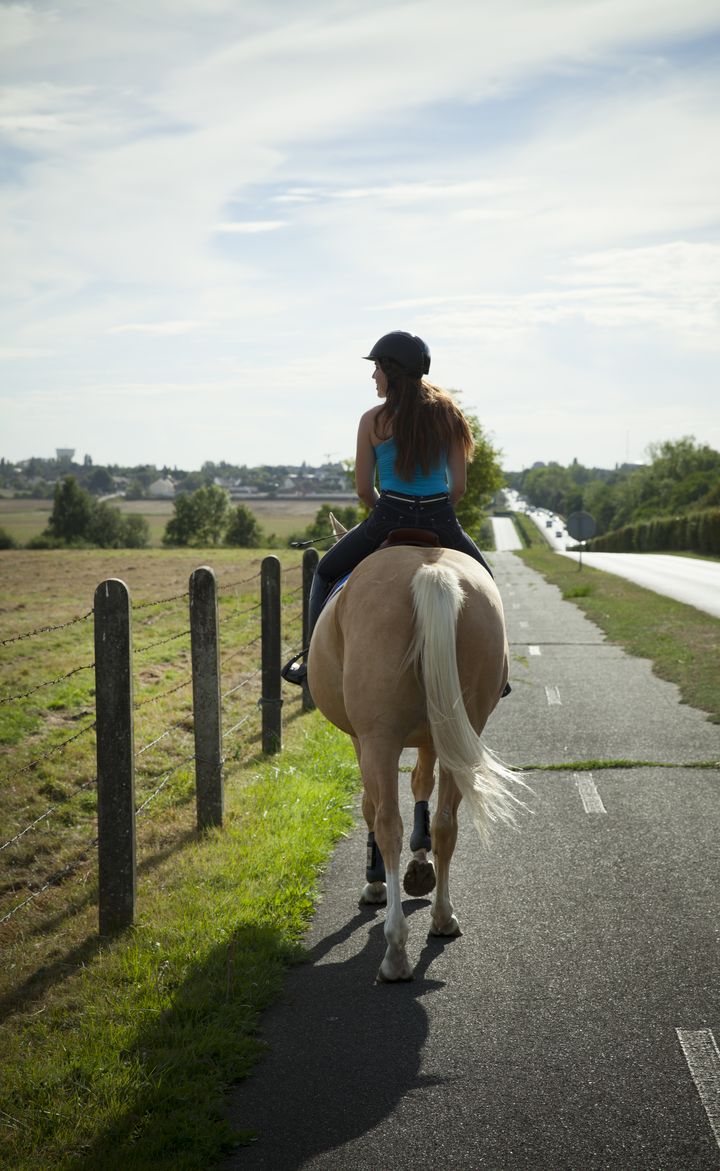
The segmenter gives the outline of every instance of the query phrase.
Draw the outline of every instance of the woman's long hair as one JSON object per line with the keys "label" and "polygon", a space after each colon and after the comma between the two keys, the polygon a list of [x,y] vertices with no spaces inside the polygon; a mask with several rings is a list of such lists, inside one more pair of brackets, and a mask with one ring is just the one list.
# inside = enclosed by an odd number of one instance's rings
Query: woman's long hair
{"label": "woman's long hair", "polygon": [[403,480],[412,481],[418,463],[426,476],[447,453],[459,437],[464,446],[467,460],[471,460],[474,452],[474,439],[468,423],[458,405],[447,392],[423,378],[415,377],[393,359],[381,358],[378,364],[388,379],[387,397],[375,420],[375,429],[379,435],[393,435],[397,450],[395,470]]}

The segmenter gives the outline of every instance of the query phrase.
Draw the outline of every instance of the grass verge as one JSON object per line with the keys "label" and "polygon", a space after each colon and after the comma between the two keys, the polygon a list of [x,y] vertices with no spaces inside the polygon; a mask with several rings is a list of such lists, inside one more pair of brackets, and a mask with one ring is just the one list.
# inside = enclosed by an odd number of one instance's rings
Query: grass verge
{"label": "grass verge", "polygon": [[233,771],[227,790],[225,828],[197,839],[190,831],[186,842],[142,881],[141,914],[135,926],[115,941],[99,943],[88,937],[80,963],[56,961],[55,977],[39,1000],[7,994],[1,1040],[6,1090],[0,1119],[5,1131],[3,1164],[18,1171],[72,1167],[76,1171],[155,1171],[206,1168],[234,1143],[250,1137],[234,1135],[223,1118],[223,1091],[249,1071],[261,1048],[255,1034],[259,1011],[277,995],[286,966],[301,956],[300,939],[312,912],[317,876],[335,840],[350,827],[358,776],[351,742],[315,714],[296,722],[286,737],[286,750],[271,761],[256,759]]}
{"label": "grass verge", "polygon": [[638,586],[615,575],[586,567],[579,571],[575,562],[545,549],[534,547],[517,553],[524,562],[562,590],[563,597],[574,602],[609,638],[632,654],[652,661],[654,671],[660,678],[678,684],[683,702],[708,713],[712,722],[720,724],[720,687],[718,683],[718,663],[720,659],[720,620],[691,607]]}

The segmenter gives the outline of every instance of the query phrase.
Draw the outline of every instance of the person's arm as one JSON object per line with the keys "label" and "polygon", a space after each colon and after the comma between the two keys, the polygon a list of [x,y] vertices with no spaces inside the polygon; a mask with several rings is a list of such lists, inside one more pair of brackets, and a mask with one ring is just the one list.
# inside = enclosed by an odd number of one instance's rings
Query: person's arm
{"label": "person's arm", "polygon": [[465,448],[463,441],[458,437],[454,442],[448,454],[449,495],[451,504],[456,505],[465,494],[467,483],[467,466]]}
{"label": "person's arm", "polygon": [[371,428],[375,410],[367,411],[361,418],[358,429],[355,468],[356,491],[358,496],[371,510],[380,496],[374,486],[376,465],[375,454],[371,439]]}

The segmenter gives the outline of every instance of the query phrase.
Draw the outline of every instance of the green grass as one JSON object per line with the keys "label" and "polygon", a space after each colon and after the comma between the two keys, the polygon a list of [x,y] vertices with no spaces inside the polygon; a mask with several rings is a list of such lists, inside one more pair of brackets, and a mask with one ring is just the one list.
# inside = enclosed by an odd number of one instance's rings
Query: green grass
{"label": "green grass", "polygon": [[144,881],[137,924],[112,943],[85,942],[81,964],[66,957],[59,939],[53,985],[9,1001],[14,1013],[2,1028],[2,1047],[6,1092],[3,1103],[5,1165],[20,1171],[58,1168],[157,1171],[208,1167],[234,1143],[250,1136],[233,1135],[223,1117],[223,1089],[249,1072],[261,1048],[256,1033],[259,1012],[278,994],[287,965],[302,957],[299,941],[312,913],[317,876],[336,838],[350,827],[359,774],[349,739],[312,714],[292,729],[290,747],[271,761],[254,760],[231,772],[224,829],[190,842],[155,869],[151,883]]}
{"label": "green grass", "polygon": [[606,634],[612,642],[622,646],[632,654],[652,661],[654,671],[660,678],[677,684],[684,702],[708,713],[712,722],[720,723],[720,690],[718,670],[720,659],[720,620],[689,606],[642,588],[615,575],[583,566],[581,571],[573,560],[559,556],[548,549],[532,548],[518,553],[524,562],[560,588],[564,597],[578,605]]}

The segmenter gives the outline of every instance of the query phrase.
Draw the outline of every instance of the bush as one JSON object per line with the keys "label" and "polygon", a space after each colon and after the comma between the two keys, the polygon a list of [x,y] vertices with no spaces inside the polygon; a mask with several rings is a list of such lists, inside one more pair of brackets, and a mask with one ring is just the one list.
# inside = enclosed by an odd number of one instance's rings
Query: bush
{"label": "bush", "polygon": [[225,536],[225,543],[232,546],[247,548],[258,548],[263,542],[262,530],[254,514],[245,505],[239,504],[233,512]]}
{"label": "bush", "polygon": [[0,550],[5,550],[17,548],[17,543],[15,540],[4,528],[0,527]]}

